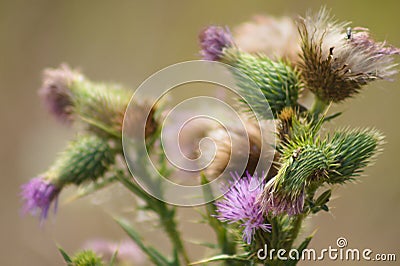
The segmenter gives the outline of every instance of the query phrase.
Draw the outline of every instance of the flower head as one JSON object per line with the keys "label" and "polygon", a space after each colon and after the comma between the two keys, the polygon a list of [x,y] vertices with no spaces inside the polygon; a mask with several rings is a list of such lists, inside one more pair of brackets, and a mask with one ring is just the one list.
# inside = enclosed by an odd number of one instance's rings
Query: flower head
{"label": "flower head", "polygon": [[215,61],[220,59],[222,55],[223,49],[229,47],[233,45],[233,39],[231,34],[228,28],[224,28],[219,26],[209,26],[202,31],[199,36],[200,43],[201,49],[201,56],[206,60]]}
{"label": "flower head", "polygon": [[40,219],[43,220],[47,218],[48,212],[50,208],[51,203],[55,200],[56,202],[60,190],[53,184],[42,177],[37,177],[30,180],[27,184],[22,185],[21,189],[22,189],[21,195],[24,202],[23,211],[32,213],[34,216],[40,210]]}
{"label": "flower head", "polygon": [[294,21],[289,17],[276,18],[272,16],[262,15],[258,15],[253,17],[251,21],[246,22],[236,27],[233,32],[235,38],[235,42],[240,49],[250,53],[263,53],[268,57],[277,59],[282,58],[286,58],[294,62],[298,62],[298,54],[300,50],[298,32]]}
{"label": "flower head", "polygon": [[[244,117],[243,122],[244,127],[233,125],[226,128],[221,126],[212,129],[205,135],[213,141],[211,144],[216,146],[215,154],[213,149],[204,149],[205,154],[204,159],[211,162],[204,171],[207,177],[214,179],[222,175],[227,175],[228,173],[237,171],[246,173],[253,174],[261,162],[269,166],[266,162],[270,162],[273,158],[274,149],[268,144],[273,142],[273,135],[262,134],[272,129],[271,124],[265,123],[259,124],[253,119],[245,119]],[[266,171],[269,169],[263,169],[260,171]]]}
{"label": "flower head", "polygon": [[256,230],[271,231],[271,226],[265,222],[265,219],[261,211],[261,205],[256,201],[257,197],[262,193],[262,186],[256,186],[256,182],[258,182],[258,177],[249,175],[241,177],[236,173],[232,175],[233,179],[230,183],[230,188],[224,196],[224,200],[215,203],[218,213],[217,218],[221,221],[231,223],[239,222],[243,228],[243,240],[248,244],[250,244],[252,240]]}
{"label": "flower head", "polygon": [[46,69],[43,74],[43,84],[39,92],[40,95],[45,105],[49,112],[55,116],[60,122],[66,123],[70,123],[73,119],[72,115],[73,107],[72,93],[70,89],[71,84],[74,80],[82,77],[79,73],[75,72],[66,65],[62,65],[56,69]]}
{"label": "flower head", "polygon": [[362,86],[367,84],[371,81],[378,79],[385,79],[397,72],[394,70],[393,55],[400,54],[400,49],[386,46],[385,42],[382,43],[376,42],[370,38],[368,30],[363,28],[357,28],[351,29],[346,22],[339,23],[334,20],[327,11],[323,8],[315,15],[309,15],[300,22],[299,31],[301,36],[302,46],[302,61],[299,65],[304,80],[308,88],[313,92],[322,100],[326,102],[339,102],[358,93]]}

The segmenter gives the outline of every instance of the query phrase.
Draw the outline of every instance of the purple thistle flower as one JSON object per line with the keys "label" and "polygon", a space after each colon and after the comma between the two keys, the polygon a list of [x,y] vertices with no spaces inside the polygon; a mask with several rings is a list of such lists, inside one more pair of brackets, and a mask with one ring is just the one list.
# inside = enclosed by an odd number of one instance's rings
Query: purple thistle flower
{"label": "purple thistle flower", "polygon": [[233,45],[233,38],[228,28],[224,28],[219,26],[209,26],[202,31],[199,35],[201,49],[200,53],[203,59],[213,61],[221,60],[223,49],[229,47]]}
{"label": "purple thistle flower", "polygon": [[45,106],[51,114],[55,116],[60,122],[68,124],[72,122],[73,119],[72,114],[73,110],[73,106],[72,93],[70,89],[71,83],[76,79],[81,77],[78,73],[73,71],[66,65],[62,65],[56,69],[46,69],[43,74],[43,84],[39,92]]}
{"label": "purple thistle flower", "polygon": [[224,200],[215,203],[218,214],[215,216],[221,221],[231,223],[240,222],[242,227],[244,227],[243,232],[243,240],[248,244],[250,244],[254,235],[256,230],[270,231],[272,225],[265,223],[265,219],[261,211],[261,206],[257,201],[258,196],[262,193],[262,186],[256,186],[254,182],[258,182],[257,176],[246,175],[248,176],[240,177],[237,172],[236,174],[231,173],[233,180],[229,182],[230,188],[224,196]]}
{"label": "purple thistle flower", "polygon": [[56,201],[55,208],[56,210],[57,202],[57,198],[60,190],[53,184],[46,180],[42,177],[37,177],[32,179],[27,183],[21,186],[22,191],[21,196],[24,201],[23,212],[25,213],[29,212],[33,215],[36,215],[41,210],[40,218],[42,221],[47,218],[48,213],[51,204],[54,199]]}

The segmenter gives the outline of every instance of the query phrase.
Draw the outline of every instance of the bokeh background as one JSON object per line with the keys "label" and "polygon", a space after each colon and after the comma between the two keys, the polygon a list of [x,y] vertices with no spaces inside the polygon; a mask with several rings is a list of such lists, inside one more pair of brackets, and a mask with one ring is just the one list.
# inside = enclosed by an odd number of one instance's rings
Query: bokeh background
{"label": "bokeh background", "polygon": [[[1,218],[0,223],[0,265],[64,265],[56,247],[57,242],[71,253],[76,252],[87,239],[101,237],[116,240],[123,238],[123,234],[109,215],[120,208],[129,208],[129,202],[124,201],[123,191],[116,189],[112,195],[105,193],[60,206],[57,216],[40,228],[37,218],[20,216],[21,202],[18,195],[21,184],[45,169],[74,133],[55,122],[44,110],[37,96],[37,90],[41,82],[41,73],[44,68],[57,66],[63,62],[82,69],[87,76],[94,80],[117,81],[133,89],[154,72],[174,63],[198,58],[197,34],[203,26],[215,23],[232,27],[251,18],[255,14],[289,15],[302,14],[309,8],[316,10],[325,3],[340,20],[352,20],[355,25],[367,26],[378,40],[386,39],[392,44],[400,46],[399,16],[400,2],[396,1],[306,1],[152,1],[53,1],[49,0],[23,1],[8,1],[0,0],[0,116],[1,120],[0,157],[1,176],[0,191]],[[332,109],[345,113],[330,126],[375,127],[385,132],[387,142],[384,152],[374,166],[368,168],[361,183],[348,185],[335,191],[335,199],[331,202],[332,214],[321,213],[309,222],[309,226],[318,229],[311,246],[319,249],[335,245],[337,237],[346,237],[350,247],[369,248],[377,252],[396,253],[399,260],[400,228],[400,177],[398,171],[398,161],[400,148],[399,123],[400,75],[396,82],[376,82],[363,91],[360,96]],[[184,219],[182,227],[186,239],[195,239],[206,234],[188,219]],[[192,248],[191,253],[198,258],[203,252]],[[192,210],[182,209],[183,218]],[[321,265],[333,265],[337,263],[326,261]],[[116,202],[110,203],[109,198],[115,198]],[[62,195],[61,202],[69,195]]]}

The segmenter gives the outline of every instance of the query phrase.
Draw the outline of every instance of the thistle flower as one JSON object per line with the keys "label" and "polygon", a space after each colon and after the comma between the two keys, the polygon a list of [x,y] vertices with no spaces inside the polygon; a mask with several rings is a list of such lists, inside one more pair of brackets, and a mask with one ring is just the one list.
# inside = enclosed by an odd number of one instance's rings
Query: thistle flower
{"label": "thistle flower", "polygon": [[301,38],[302,51],[301,56],[302,60],[299,65],[304,80],[307,86],[318,98],[324,102],[340,102],[358,93],[363,86],[376,79],[386,79],[397,72],[393,69],[396,65],[393,62],[393,55],[400,53],[398,48],[386,46],[385,42],[382,43],[376,42],[370,38],[368,30],[360,28],[348,28],[349,23],[345,22],[339,23],[334,20],[327,11],[323,8],[315,15],[308,15],[300,21],[299,30]]}
{"label": "thistle flower", "polygon": [[[156,131],[159,125],[157,124],[159,123],[155,115],[157,110],[157,106],[152,104],[150,101],[145,100],[141,102],[131,102],[129,108],[126,113],[123,121],[123,125],[126,135],[132,138],[141,140],[149,137],[153,135]],[[121,131],[122,129],[122,123],[121,125]]]}
{"label": "thistle flower", "polygon": [[200,53],[204,60],[216,61],[220,59],[222,55],[223,49],[233,46],[233,39],[231,34],[228,28],[225,28],[217,26],[209,26],[202,31],[199,35],[200,44],[202,51],[201,49]]}
{"label": "thistle flower", "polygon": [[45,70],[43,80],[43,85],[39,92],[48,110],[59,120],[68,124],[78,118],[85,125],[87,130],[103,137],[116,137],[120,138],[125,111],[131,97],[131,92],[122,88],[121,86],[114,84],[96,83],[89,80],[79,73],[71,69],[66,65],[62,65],[58,68]]}
{"label": "thistle flower", "polygon": [[70,88],[73,82],[76,80],[82,79],[82,77],[78,72],[73,70],[66,64],[62,64],[59,68],[55,69],[46,69],[43,74],[43,82],[42,86],[39,91],[39,95],[40,95],[43,101],[45,106],[52,115],[56,117],[59,121],[67,124],[71,123],[73,119],[73,94]]}
{"label": "thistle flower", "polygon": [[256,231],[256,230],[271,231],[271,225],[267,224],[265,219],[261,211],[261,205],[256,200],[256,199],[262,191],[261,186],[255,186],[254,182],[258,182],[257,176],[252,176],[248,173],[247,176],[241,177],[236,173],[231,175],[233,179],[230,183],[230,190],[224,195],[224,199],[215,203],[218,212],[217,217],[222,222],[234,223],[238,222],[243,229],[243,240],[248,244],[250,244]]}
{"label": "thistle flower", "polygon": [[30,212],[35,215],[39,209],[41,212],[40,219],[44,220],[47,216],[52,201],[56,200],[58,195],[65,186],[71,184],[79,185],[88,181],[94,181],[104,175],[110,165],[114,163],[114,154],[107,141],[95,136],[82,136],[70,144],[67,148],[57,159],[51,168],[42,176],[33,179],[21,187],[22,191],[21,195],[24,202],[23,212]]}
{"label": "thistle flower", "polygon": [[[207,137],[213,140],[216,148],[215,158],[213,153],[209,155],[206,154],[205,159],[209,160],[213,159],[210,165],[204,170],[207,177],[213,179],[218,177],[222,174],[233,172],[240,172],[253,174],[258,164],[264,164],[274,156],[270,154],[275,152],[270,145],[273,141],[272,139],[273,135],[266,136],[261,134],[261,128],[264,132],[268,131],[269,124],[265,123],[261,124],[261,126],[251,119],[245,119],[244,124],[245,128],[240,128],[236,126],[230,126],[226,128],[219,127],[207,132]],[[267,176],[270,177],[273,170],[271,169]],[[210,146],[210,149],[204,149],[205,152],[212,150]]]}
{"label": "thistle flower", "polygon": [[233,32],[235,43],[240,49],[249,53],[261,53],[270,58],[276,59],[285,58],[295,63],[299,60],[298,55],[300,51],[299,36],[295,22],[289,17],[282,17],[278,18],[266,15],[258,15],[253,17],[250,21],[241,24],[234,28]]}
{"label": "thistle flower", "polygon": [[[21,186],[21,196],[24,201],[23,212],[25,213],[30,212],[33,216],[40,212],[40,220],[42,221],[47,218],[50,207],[53,201],[57,201],[57,199],[60,189],[50,182],[51,181],[46,180],[44,176],[40,176],[32,179],[27,183]],[[54,207],[56,208],[57,202]]]}

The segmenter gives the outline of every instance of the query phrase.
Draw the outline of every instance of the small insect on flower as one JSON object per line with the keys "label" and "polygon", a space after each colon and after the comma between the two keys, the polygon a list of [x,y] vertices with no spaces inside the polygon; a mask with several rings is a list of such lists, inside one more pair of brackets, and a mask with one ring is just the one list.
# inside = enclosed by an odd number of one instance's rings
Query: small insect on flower
{"label": "small insect on flower", "polygon": [[346,33],[347,39],[351,39],[352,35],[352,28],[350,27],[348,27],[346,31]]}
{"label": "small insect on flower", "polygon": [[244,227],[243,232],[243,240],[248,244],[250,244],[256,231],[258,230],[269,231],[271,230],[271,225],[266,223],[266,220],[261,212],[261,205],[256,200],[262,191],[262,186],[254,184],[258,181],[258,177],[249,175],[241,177],[236,173],[232,174],[233,180],[229,183],[230,187],[223,200],[215,203],[218,212],[217,217],[220,221],[231,223],[239,222],[241,227]]}

